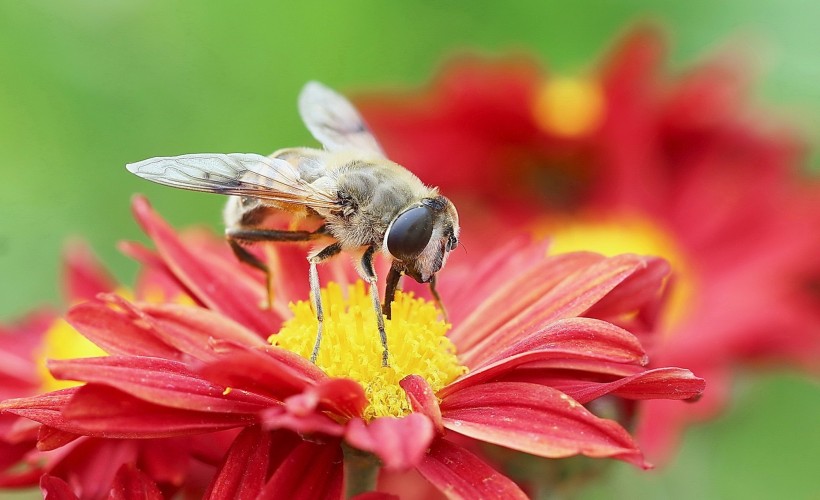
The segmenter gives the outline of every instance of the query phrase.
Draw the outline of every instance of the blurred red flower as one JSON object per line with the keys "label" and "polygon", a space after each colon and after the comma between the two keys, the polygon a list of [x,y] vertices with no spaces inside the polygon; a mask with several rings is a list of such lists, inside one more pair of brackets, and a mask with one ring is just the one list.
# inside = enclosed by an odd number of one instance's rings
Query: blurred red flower
{"label": "blurred red flower", "polygon": [[511,226],[528,227],[553,238],[552,252],[585,249],[612,255],[625,252],[659,255],[671,261],[675,283],[657,335],[643,339],[654,363],[689,367],[708,380],[711,388],[697,406],[661,400],[641,404],[638,437],[643,449],[658,459],[671,453],[681,428],[689,422],[713,416],[726,402],[732,370],[751,363],[774,362],[816,370],[820,353],[819,232],[811,230],[820,218],[820,188],[801,168],[806,156],[798,138],[769,115],[746,107],[748,78],[736,52],[716,55],[679,76],[670,77],[663,70],[665,43],[659,31],[642,25],[624,37],[596,72],[573,79],[547,73],[536,60],[524,55],[497,60],[467,56],[448,64],[427,89],[417,92],[370,92],[356,102],[390,157],[446,192],[458,205],[464,221],[465,245],[471,248],[496,244]]}
{"label": "blurred red flower", "polygon": [[[156,246],[156,252],[130,242],[121,247],[144,264],[143,275],[164,286],[163,298],[182,291],[194,303],[130,301],[110,293],[71,308],[66,320],[110,355],[102,357],[53,361],[48,366],[57,378],[83,381],[83,386],[0,403],[0,410],[40,422],[40,440],[55,445],[82,436],[105,440],[178,439],[241,428],[208,489],[209,498],[286,496],[339,497],[343,486],[343,463],[372,454],[387,472],[414,469],[441,491],[456,497],[524,497],[522,489],[469,450],[478,443],[491,443],[542,457],[559,458],[575,455],[616,458],[644,467],[648,466],[631,437],[617,422],[595,416],[583,406],[604,396],[625,400],[697,398],[705,383],[686,369],[666,367],[646,369],[647,357],[638,339],[625,328],[652,326],[669,266],[660,259],[626,255],[611,258],[580,252],[547,257],[545,245],[516,240],[478,265],[452,263],[439,281],[455,326],[448,334],[432,303],[400,293],[387,326],[391,349],[390,367],[380,367],[380,346],[364,289],[342,262],[329,262],[322,270],[327,313],[325,340],[316,365],[308,362],[316,324],[307,299],[307,262],[301,250],[279,246],[264,248],[275,272],[273,309],[265,309],[266,290],[262,276],[238,263],[224,244],[201,234],[182,239],[140,198],[134,203],[135,216]],[[116,481],[143,484],[145,477],[121,468]],[[65,483],[46,477],[43,488],[60,492]],[[350,284],[345,299],[341,286]]]}

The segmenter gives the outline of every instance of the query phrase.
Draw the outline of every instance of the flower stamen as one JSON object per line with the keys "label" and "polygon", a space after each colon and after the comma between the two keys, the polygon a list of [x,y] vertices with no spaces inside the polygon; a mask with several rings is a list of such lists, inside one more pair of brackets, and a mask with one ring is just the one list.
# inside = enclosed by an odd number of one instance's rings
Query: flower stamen
{"label": "flower stamen", "polygon": [[[331,283],[321,291],[325,314],[322,345],[315,364],[332,377],[343,377],[355,380],[363,387],[369,402],[364,415],[367,420],[382,416],[403,416],[412,412],[404,391],[398,384],[406,375],[421,375],[435,392],[468,370],[459,364],[453,344],[445,335],[451,326],[439,319],[439,312],[433,303],[402,292],[398,292],[393,303],[391,319],[385,319],[385,328],[390,348],[390,366],[382,367],[382,347],[371,302],[363,282],[359,281],[348,287],[346,298],[338,284]],[[287,321],[279,333],[269,338],[273,344],[309,358],[315,341],[317,322],[309,301],[289,305],[295,316]]]}

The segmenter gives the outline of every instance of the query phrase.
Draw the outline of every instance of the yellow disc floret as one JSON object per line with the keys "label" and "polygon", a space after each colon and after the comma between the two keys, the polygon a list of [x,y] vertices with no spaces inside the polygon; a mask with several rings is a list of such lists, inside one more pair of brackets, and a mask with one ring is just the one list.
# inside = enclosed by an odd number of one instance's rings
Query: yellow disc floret
{"label": "yellow disc floret", "polygon": [[[391,319],[384,319],[389,349],[389,367],[382,367],[382,347],[378,332],[373,305],[362,281],[348,287],[346,297],[339,285],[331,283],[321,291],[322,304],[325,313],[322,342],[316,365],[330,376],[354,379],[363,387],[369,402],[364,415],[366,419],[383,416],[402,416],[410,413],[411,409],[404,392],[399,383],[404,377],[413,374],[423,377],[435,392],[468,370],[459,364],[454,345],[445,335],[450,326],[439,319],[439,312],[433,303],[399,292],[393,302]],[[286,322],[281,331],[269,338],[273,344],[309,358],[314,345],[317,329],[317,319],[309,302],[301,301],[290,306],[295,316]]]}
{"label": "yellow disc floret", "polygon": [[533,111],[536,122],[546,132],[565,138],[577,138],[591,133],[599,126],[604,114],[604,98],[600,85],[590,80],[579,78],[555,77],[545,82],[538,93],[534,105]]}

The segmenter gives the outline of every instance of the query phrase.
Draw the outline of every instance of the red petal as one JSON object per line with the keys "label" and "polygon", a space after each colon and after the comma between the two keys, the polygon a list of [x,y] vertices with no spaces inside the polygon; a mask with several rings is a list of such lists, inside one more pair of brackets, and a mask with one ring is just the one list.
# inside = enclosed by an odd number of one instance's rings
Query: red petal
{"label": "red petal", "polygon": [[78,498],[67,484],[62,479],[49,475],[43,475],[40,481],[40,488],[43,494],[43,499],[54,500],[78,500]]}
{"label": "red petal", "polygon": [[241,323],[257,333],[268,334],[275,332],[281,323],[282,316],[261,307],[267,299],[267,291],[258,283],[236,268],[242,263],[210,259],[205,259],[197,253],[190,250],[179,238],[172,228],[157,214],[153,211],[144,197],[134,197],[132,208],[135,216],[147,235],[153,240],[158,252],[168,267],[193,295],[210,309],[220,312]]}
{"label": "red petal", "polygon": [[266,480],[271,452],[271,433],[262,431],[257,427],[251,427],[242,431],[237,437],[225,457],[224,461],[215,476],[204,497],[208,499],[244,499],[253,500],[259,497]]}
{"label": "red petal", "polygon": [[[440,278],[442,291],[448,291],[446,302],[451,323],[455,326],[450,338],[459,338],[468,331],[461,326],[474,311],[489,301],[503,304],[498,309],[503,311],[512,306],[515,296],[499,294],[498,290],[512,280],[523,283],[542,272],[533,268],[541,266],[548,251],[549,241],[533,242],[529,235],[518,235],[513,240],[482,257],[479,261],[468,266],[468,271],[456,279],[452,274],[459,274],[460,266],[448,267],[447,271],[442,273]],[[536,286],[541,282],[536,280]]]}
{"label": "red petal", "polygon": [[502,360],[509,357],[538,350],[550,350],[587,353],[591,356],[612,362],[645,364],[648,360],[639,340],[629,332],[607,322],[589,318],[567,318],[545,326],[518,341],[514,344],[487,358],[486,363]]}
{"label": "red petal", "polygon": [[213,412],[254,413],[277,402],[265,397],[240,390],[232,390],[226,394],[224,386],[215,385],[191,371],[187,366],[179,362],[157,358],[134,356],[109,356],[100,358],[87,358],[71,360],[53,360],[48,363],[49,368],[54,376],[59,379],[77,380],[109,386],[149,402],[168,407]]}
{"label": "red petal", "polygon": [[23,407],[32,408],[55,409],[59,409],[75,394],[78,389],[77,387],[73,387],[26,398],[20,398],[10,399],[0,402],[0,412],[10,409]]}
{"label": "red petal", "polygon": [[336,441],[324,444],[320,444],[308,442],[302,442],[289,453],[268,482],[259,498],[264,499],[275,499],[286,498],[296,500],[311,500],[338,499],[342,496],[343,478],[343,459],[341,447]]}
{"label": "red petal", "polygon": [[599,362],[605,365],[612,363],[645,363],[647,359],[637,339],[627,331],[603,321],[586,318],[571,318],[557,321],[526,337],[482,362],[479,367],[439,391],[439,396],[443,397],[466,387],[505,375],[517,367],[525,364],[561,361],[562,360],[585,360],[591,363]]}
{"label": "red petal", "polygon": [[152,356],[173,359],[179,357],[179,351],[159,340],[150,325],[140,321],[129,311],[116,310],[103,303],[97,302],[88,302],[76,306],[70,309],[66,317],[67,321],[83,335],[108,353],[116,355],[121,354],[128,354],[142,356]]}
{"label": "red petal", "polygon": [[467,352],[463,352],[461,356],[462,362],[472,367],[487,359],[499,350],[529,335],[540,328],[559,319],[579,316],[595,304],[631,275],[647,266],[647,259],[633,255],[619,255],[584,267],[579,271],[566,277],[542,296],[531,302],[526,309],[482,340]]}
{"label": "red petal", "polygon": [[385,468],[389,470],[405,470],[417,465],[423,457],[435,435],[434,428],[429,418],[419,413],[413,413],[402,418],[384,417],[375,419],[366,426],[362,420],[350,420],[345,435],[346,442],[361,450],[371,452],[380,458]]}
{"label": "red petal", "polygon": [[432,423],[437,434],[443,434],[443,427],[438,400],[432,389],[423,377],[416,375],[409,375],[401,380],[399,384],[404,390],[414,412],[416,412],[426,415]]}
{"label": "red petal", "polygon": [[642,467],[647,467],[639,450],[629,434],[616,422],[598,418],[567,395],[549,387],[517,382],[496,382],[466,388],[444,398],[441,405],[443,421],[446,428],[473,438],[548,458],[560,458],[581,454],[593,457],[609,457],[621,459]]}
{"label": "red petal", "polygon": [[[663,296],[664,281],[669,275],[671,268],[667,261],[659,258],[647,258],[645,268],[639,269],[627,278],[623,282],[584,313],[584,316],[605,319],[609,319],[643,310],[649,305],[657,303]],[[652,310],[651,313],[657,313],[657,310]]]}
{"label": "red petal", "polygon": [[214,360],[197,367],[196,371],[205,378],[228,387],[237,387],[259,394],[265,394],[281,401],[290,396],[297,394],[327,378],[323,372],[304,358],[283,349],[270,346],[254,349],[238,344],[220,341],[213,346],[219,355]]}
{"label": "red petal", "polygon": [[142,266],[134,287],[134,294],[137,299],[143,301],[155,301],[158,296],[162,300],[174,300],[178,297],[187,297],[199,305],[204,306],[201,301],[197,300],[174,275],[161,259],[155,252],[136,242],[122,241],[117,246],[123,254],[139,262]]}
{"label": "red petal", "polygon": [[[234,432],[230,430],[219,433],[213,433],[197,436],[188,436],[177,438],[156,439],[139,441],[140,448],[139,453],[141,470],[158,484],[169,485],[179,487],[184,483],[194,463],[192,457],[196,457],[197,461],[207,463],[208,455],[215,454],[221,459],[229,447],[230,441],[224,442],[221,435]],[[203,440],[207,441],[207,445],[212,450],[207,454],[203,454],[196,446]]]}
{"label": "red petal", "polygon": [[10,443],[0,440],[0,474],[19,462],[25,455],[31,451],[33,443],[29,441],[14,443]]}
{"label": "red petal", "polygon": [[661,399],[684,400],[695,398],[701,395],[705,388],[705,381],[697,377],[689,370],[669,367],[650,370],[643,372],[608,383],[599,383],[574,380],[568,380],[563,384],[559,383],[552,385],[583,404],[607,394],[612,394],[627,399],[643,400],[648,399]]}
{"label": "red petal", "polygon": [[510,479],[494,470],[485,462],[463,448],[444,439],[437,439],[433,444],[430,451],[417,467],[420,473],[450,499],[528,499],[522,490]]}
{"label": "red petal", "polygon": [[295,414],[303,414],[318,410],[329,411],[335,415],[346,418],[360,418],[368,402],[364,391],[358,382],[348,379],[328,379],[318,383],[316,386],[307,388],[303,393],[288,398],[286,403],[290,411]]}
{"label": "red petal", "polygon": [[353,496],[350,500],[401,500],[399,496],[388,493],[378,492],[373,491],[369,492],[363,493]]}
{"label": "red petal", "polygon": [[344,426],[335,421],[325,414],[321,413],[314,413],[303,415],[297,415],[288,411],[285,406],[265,410],[259,414],[259,419],[264,428],[269,430],[286,429],[302,435],[318,434],[325,434],[330,436],[339,437],[344,434]]}
{"label": "red petal", "polygon": [[62,413],[28,412],[24,410],[13,410],[13,412],[68,432],[98,437],[127,439],[134,438],[162,438],[210,432],[236,427],[241,427],[255,423],[255,417],[244,414],[220,413],[205,412],[177,409],[156,405],[133,397],[113,388],[90,384],[80,388],[75,396]]}
{"label": "red petal", "polygon": [[214,358],[213,349],[208,345],[210,339],[225,340],[232,341],[252,347],[270,345],[260,336],[221,314],[202,308],[169,303],[159,304],[142,303],[138,305],[139,309],[154,321],[156,327],[157,335],[166,343],[200,360],[209,360]]}
{"label": "red petal", "polygon": [[120,468],[115,477],[109,497],[109,500],[162,500],[163,496],[156,484],[144,473],[140,471],[132,464],[125,464]]}
{"label": "red petal", "polygon": [[67,302],[78,302],[82,300],[92,300],[98,293],[111,292],[116,288],[116,282],[101,264],[83,241],[76,240],[69,243],[66,247],[63,254],[63,277],[62,282],[65,290],[64,292]]}
{"label": "red petal", "polygon": [[105,498],[110,494],[116,475],[123,465],[136,462],[138,454],[138,445],[136,441],[130,440],[115,440],[85,439],[78,442],[65,453],[55,454],[56,462],[50,464],[50,474],[66,479],[82,498]]}
{"label": "red petal", "polygon": [[462,354],[491,335],[505,324],[531,308],[545,295],[568,277],[604,258],[598,254],[576,252],[544,258],[546,251],[539,244],[536,248],[543,251],[534,265],[530,264],[524,272],[519,272],[511,277],[507,276],[492,289],[492,293],[470,310],[469,316],[457,325],[448,336],[458,347]]}
{"label": "red petal", "polygon": [[40,425],[37,441],[37,449],[41,451],[50,451],[61,447],[81,437],[80,435],[53,428],[46,425]]}

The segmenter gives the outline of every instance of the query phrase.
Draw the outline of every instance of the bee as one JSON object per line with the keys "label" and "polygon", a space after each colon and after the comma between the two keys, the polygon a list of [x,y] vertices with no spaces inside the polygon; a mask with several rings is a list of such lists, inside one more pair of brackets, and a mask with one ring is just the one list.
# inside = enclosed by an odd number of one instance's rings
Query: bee
{"label": "bee", "polygon": [[[388,366],[388,348],[383,316],[390,317],[392,302],[403,275],[407,275],[420,283],[428,283],[434,300],[444,312],[436,286],[436,274],[444,265],[450,252],[458,246],[459,224],[457,211],[452,202],[403,167],[389,160],[354,106],[344,97],[319,82],[309,82],[303,87],[298,100],[299,113],[310,132],[325,148],[300,147],[280,149],[268,156],[250,153],[209,153],[153,158],[126,165],[128,171],[150,181],[177,188],[230,195],[224,213],[227,241],[238,260],[265,272],[270,300],[271,276],[268,266],[245,247],[260,242],[328,242],[308,252],[310,290],[318,325],[311,361],[315,363],[322,339],[323,315],[317,264],[345,252],[359,259],[358,273],[369,285],[383,351],[382,366]],[[276,211],[286,211],[294,216],[319,220],[319,228],[312,231],[263,228],[266,217]],[[384,304],[380,300],[373,260],[379,250],[391,263],[386,279]]]}

